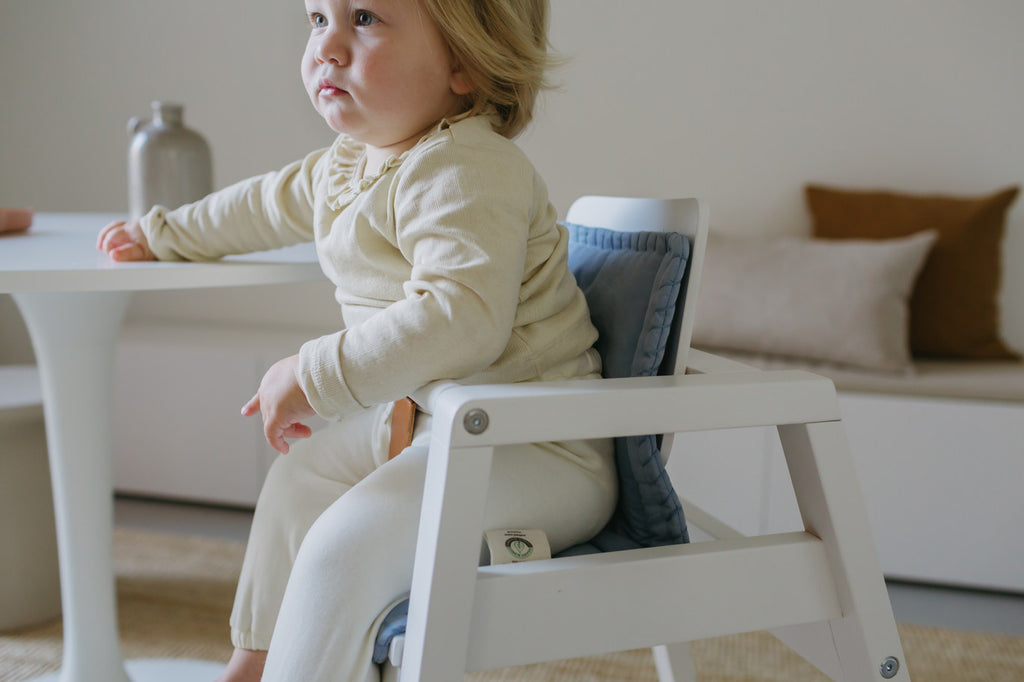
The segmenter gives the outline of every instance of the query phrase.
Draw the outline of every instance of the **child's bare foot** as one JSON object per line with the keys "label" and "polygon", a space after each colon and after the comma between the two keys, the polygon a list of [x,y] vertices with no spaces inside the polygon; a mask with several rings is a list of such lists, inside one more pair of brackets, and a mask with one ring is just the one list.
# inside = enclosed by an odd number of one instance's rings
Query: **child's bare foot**
{"label": "child's bare foot", "polygon": [[267,655],[267,651],[251,650],[236,648],[233,653],[224,672],[216,682],[257,682],[261,679]]}

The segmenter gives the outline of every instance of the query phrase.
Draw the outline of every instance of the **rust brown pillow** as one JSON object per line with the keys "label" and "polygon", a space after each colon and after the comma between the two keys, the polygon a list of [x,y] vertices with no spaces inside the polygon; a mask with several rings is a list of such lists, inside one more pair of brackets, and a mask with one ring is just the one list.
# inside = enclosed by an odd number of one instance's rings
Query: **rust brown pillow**
{"label": "rust brown pillow", "polygon": [[993,359],[1020,357],[1002,341],[999,324],[999,293],[1001,282],[1001,245],[1007,211],[1019,192],[1017,185],[983,197],[905,194],[886,191],[855,191],[808,185],[805,189],[806,200],[812,216],[814,237],[837,239],[881,239],[899,237],[926,230],[936,230],[938,237],[918,278],[911,298],[910,313],[910,347],[913,355],[927,357]]}

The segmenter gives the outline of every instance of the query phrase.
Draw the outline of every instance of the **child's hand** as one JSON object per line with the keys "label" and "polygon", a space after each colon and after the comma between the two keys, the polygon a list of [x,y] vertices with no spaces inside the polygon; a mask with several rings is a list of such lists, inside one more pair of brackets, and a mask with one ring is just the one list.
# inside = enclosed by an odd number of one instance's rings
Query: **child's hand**
{"label": "child's hand", "polygon": [[261,381],[257,394],[242,407],[243,416],[251,416],[259,412],[263,414],[264,431],[267,442],[277,451],[283,454],[289,453],[289,445],[284,438],[308,438],[313,434],[310,427],[301,422],[315,413],[297,381],[295,373],[299,360],[298,356],[294,355],[277,362],[268,370]]}
{"label": "child's hand", "polygon": [[137,220],[127,222],[121,221],[110,223],[100,231],[97,242],[97,248],[106,253],[115,261],[136,261],[155,260],[156,258],[148,246],[148,241]]}

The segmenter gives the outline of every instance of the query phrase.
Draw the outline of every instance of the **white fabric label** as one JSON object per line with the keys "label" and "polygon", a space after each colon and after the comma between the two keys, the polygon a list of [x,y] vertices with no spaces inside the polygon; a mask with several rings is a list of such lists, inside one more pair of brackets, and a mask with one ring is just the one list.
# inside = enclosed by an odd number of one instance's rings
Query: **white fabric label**
{"label": "white fabric label", "polygon": [[551,558],[551,550],[545,533],[538,529],[497,529],[485,531],[485,543],[490,556],[489,564],[494,565]]}

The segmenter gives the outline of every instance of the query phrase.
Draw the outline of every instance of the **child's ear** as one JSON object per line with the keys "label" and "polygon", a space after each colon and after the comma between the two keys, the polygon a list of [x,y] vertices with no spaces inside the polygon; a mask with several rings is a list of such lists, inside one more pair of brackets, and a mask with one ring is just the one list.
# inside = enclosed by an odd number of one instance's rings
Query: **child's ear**
{"label": "child's ear", "polygon": [[462,96],[470,94],[474,89],[467,75],[460,65],[456,64],[453,67],[450,82],[450,87],[452,92],[457,95]]}

